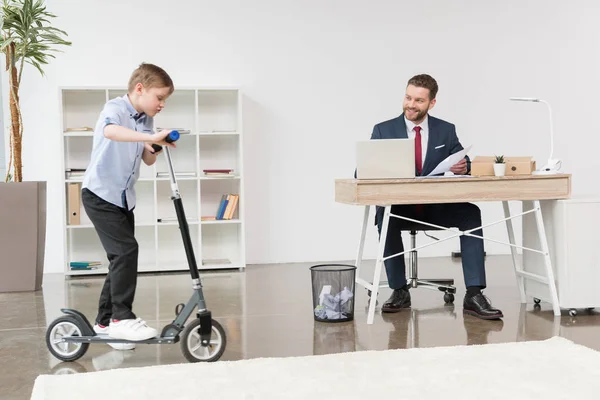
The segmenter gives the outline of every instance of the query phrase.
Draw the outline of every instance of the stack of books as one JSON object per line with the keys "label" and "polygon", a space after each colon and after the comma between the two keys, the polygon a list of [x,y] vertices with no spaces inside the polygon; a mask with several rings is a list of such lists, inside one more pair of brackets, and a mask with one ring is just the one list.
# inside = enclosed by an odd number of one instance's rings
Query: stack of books
{"label": "stack of books", "polygon": [[101,262],[99,261],[72,261],[74,262],[70,262],[70,266],[71,270],[91,270],[96,269],[101,266]]}
{"label": "stack of books", "polygon": [[222,196],[221,200],[218,207],[217,212],[215,216],[208,216],[202,217],[202,221],[213,220],[231,220],[237,208],[239,200],[239,195],[235,194],[227,194]]}
{"label": "stack of books", "polygon": [[205,176],[208,177],[234,177],[235,175],[233,170],[231,169],[204,169],[203,171]]}

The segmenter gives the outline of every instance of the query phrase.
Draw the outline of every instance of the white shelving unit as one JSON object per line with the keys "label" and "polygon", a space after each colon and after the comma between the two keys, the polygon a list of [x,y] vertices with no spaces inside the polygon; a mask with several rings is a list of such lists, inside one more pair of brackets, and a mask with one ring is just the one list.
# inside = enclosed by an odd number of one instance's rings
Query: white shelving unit
{"label": "white shelving unit", "polygon": [[[181,135],[176,148],[171,150],[172,160],[182,198],[199,269],[203,270],[245,268],[244,195],[242,112],[241,95],[237,88],[177,88],[167,101],[165,109],[155,118],[155,128],[178,129],[190,132]],[[79,200],[80,224],[70,224],[70,207],[78,208],[77,202],[69,202],[69,184],[77,184],[80,192],[83,176],[67,176],[66,169],[85,169],[90,161],[93,139],[93,131],[73,131],[68,129],[88,127],[93,128],[106,101],[125,94],[127,88],[61,87],[60,92],[63,172],[65,188],[63,198],[65,253],[65,275],[105,274],[108,270],[108,261],[97,235]],[[167,172],[165,155],[161,154],[155,164],[149,167],[142,162],[140,177],[136,185],[137,203],[135,210],[136,237],[139,244],[139,272],[188,271],[187,260],[172,200],[169,178],[160,175]],[[220,220],[203,220],[202,217],[216,217],[222,196],[228,194],[240,195],[233,218]],[[92,270],[71,270],[70,263],[79,261],[102,261],[102,266]],[[233,169],[234,176],[205,176],[204,169]]]}

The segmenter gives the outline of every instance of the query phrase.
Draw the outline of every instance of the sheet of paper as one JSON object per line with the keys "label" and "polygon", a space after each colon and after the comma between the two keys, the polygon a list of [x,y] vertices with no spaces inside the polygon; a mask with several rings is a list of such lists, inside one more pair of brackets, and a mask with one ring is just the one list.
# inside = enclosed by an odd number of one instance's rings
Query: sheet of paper
{"label": "sheet of paper", "polygon": [[419,176],[415,178],[418,179],[426,179],[445,178],[471,178],[474,176],[468,175],[436,175],[434,176]]}
{"label": "sheet of paper", "polygon": [[468,148],[462,150],[447,157],[446,159],[439,163],[437,167],[429,174],[426,176],[430,176],[439,174],[444,173],[450,170],[450,168],[464,158],[465,156],[471,148],[471,146],[466,147]]}

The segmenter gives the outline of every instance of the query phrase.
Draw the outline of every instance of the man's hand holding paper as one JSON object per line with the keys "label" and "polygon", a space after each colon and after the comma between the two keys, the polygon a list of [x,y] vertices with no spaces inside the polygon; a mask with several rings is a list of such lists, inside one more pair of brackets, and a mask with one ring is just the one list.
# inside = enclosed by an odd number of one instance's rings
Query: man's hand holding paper
{"label": "man's hand holding paper", "polygon": [[454,173],[456,175],[465,175],[467,171],[467,163],[465,158],[464,158],[450,168],[450,172]]}
{"label": "man's hand holding paper", "polygon": [[465,156],[471,148],[471,145],[469,147],[451,155],[441,162],[438,165],[428,176],[431,176],[444,173],[450,171],[458,175],[464,175],[467,170]]}

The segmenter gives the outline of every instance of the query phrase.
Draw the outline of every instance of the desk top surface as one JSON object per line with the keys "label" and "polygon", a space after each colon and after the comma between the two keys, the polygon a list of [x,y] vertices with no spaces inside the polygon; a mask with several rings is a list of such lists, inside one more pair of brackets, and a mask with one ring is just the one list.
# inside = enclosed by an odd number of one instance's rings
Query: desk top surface
{"label": "desk top surface", "polygon": [[543,179],[559,179],[570,178],[572,174],[555,174],[551,175],[517,175],[497,177],[495,176],[483,176],[461,177],[444,176],[442,177],[422,177],[403,179],[355,179],[351,178],[345,179],[335,179],[336,182],[361,185],[376,184],[387,184],[426,183],[471,182],[508,181],[517,181]]}
{"label": "desk top surface", "polygon": [[499,177],[491,176],[467,177],[448,177],[397,179],[335,179],[335,194],[336,202],[351,204],[374,205],[451,203],[456,202],[528,200],[541,200],[566,199],[570,197],[571,191],[571,174],[555,174],[553,175],[520,175]]}

